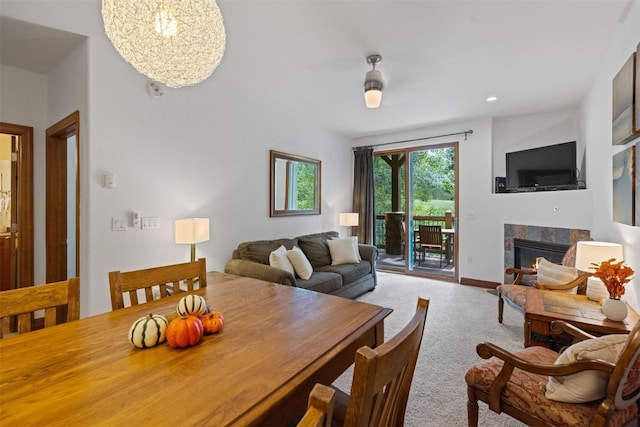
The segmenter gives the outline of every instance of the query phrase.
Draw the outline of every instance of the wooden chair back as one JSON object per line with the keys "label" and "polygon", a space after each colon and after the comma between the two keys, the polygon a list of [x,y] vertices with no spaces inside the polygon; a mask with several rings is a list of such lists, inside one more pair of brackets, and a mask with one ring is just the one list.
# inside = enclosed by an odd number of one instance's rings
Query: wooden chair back
{"label": "wooden chair back", "polygon": [[72,278],[64,281],[32,286],[10,290],[0,292],[0,338],[3,338],[6,320],[13,316],[17,316],[17,334],[33,331],[34,317],[34,312],[44,309],[44,328],[69,321],[78,320],[80,315],[80,286],[78,278]]}
{"label": "wooden chair back", "polygon": [[409,322],[401,331],[388,341],[374,349],[365,346],[359,349],[356,354],[354,371],[351,389],[346,410],[344,427],[375,427],[400,426],[404,425],[405,412],[412,380],[422,339],[429,303],[429,299],[418,298],[416,313]]}
{"label": "wooden chair back", "polygon": [[[187,292],[199,288],[206,287],[207,283],[206,270],[206,260],[202,258],[195,261],[126,272],[114,271],[109,273],[110,292],[113,311],[125,307],[125,301],[124,294],[128,295],[130,305],[136,305],[182,292]],[[144,294],[144,299],[139,298]]]}
{"label": "wooden chair back", "polygon": [[316,384],[309,395],[308,408],[302,419],[297,423],[297,427],[331,427],[332,423],[332,418],[335,402],[335,397],[336,391],[330,387],[320,384]]}
{"label": "wooden chair back", "polygon": [[443,241],[441,226],[437,225],[419,225],[420,245],[424,247],[435,248],[441,248],[444,246]]}

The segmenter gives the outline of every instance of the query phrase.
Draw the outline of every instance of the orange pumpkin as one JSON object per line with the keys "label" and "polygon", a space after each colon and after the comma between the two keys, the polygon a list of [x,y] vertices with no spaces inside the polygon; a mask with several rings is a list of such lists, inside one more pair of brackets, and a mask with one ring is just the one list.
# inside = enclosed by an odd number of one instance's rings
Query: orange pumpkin
{"label": "orange pumpkin", "polygon": [[166,329],[166,339],[169,345],[173,348],[183,348],[195,345],[200,341],[204,333],[204,328],[201,320],[196,315],[188,315],[176,318],[170,322]]}
{"label": "orange pumpkin", "polygon": [[224,323],[224,319],[222,313],[218,312],[210,312],[200,316],[200,320],[202,321],[205,333],[208,334],[213,334],[219,332],[222,328]]}

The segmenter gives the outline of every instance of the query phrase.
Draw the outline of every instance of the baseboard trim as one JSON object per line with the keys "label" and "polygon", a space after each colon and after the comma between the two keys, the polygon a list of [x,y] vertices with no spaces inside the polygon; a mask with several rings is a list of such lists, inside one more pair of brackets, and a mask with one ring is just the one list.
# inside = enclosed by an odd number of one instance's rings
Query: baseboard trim
{"label": "baseboard trim", "polygon": [[495,289],[501,283],[468,278],[464,278],[464,277],[460,279],[460,284],[471,286],[479,287],[489,289]]}

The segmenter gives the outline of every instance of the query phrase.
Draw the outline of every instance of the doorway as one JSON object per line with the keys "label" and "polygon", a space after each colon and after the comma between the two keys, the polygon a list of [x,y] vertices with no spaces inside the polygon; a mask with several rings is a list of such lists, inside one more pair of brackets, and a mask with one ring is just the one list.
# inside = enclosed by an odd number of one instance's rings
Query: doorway
{"label": "doorway", "polygon": [[33,285],[34,259],[33,186],[33,127],[0,122],[0,266],[0,291]]}
{"label": "doorway", "polygon": [[79,276],[80,266],[79,248],[80,232],[79,194],[80,190],[79,173],[79,155],[80,139],[79,112],[75,111],[46,130],[46,282],[53,282],[60,281]]}
{"label": "doorway", "polygon": [[[387,270],[457,282],[458,278],[457,266],[458,238],[456,221],[458,208],[457,186],[458,178],[458,142],[378,152],[374,153],[375,193],[375,233],[376,245],[380,252],[378,267],[383,270]],[[431,232],[437,234],[427,236],[428,225]]]}

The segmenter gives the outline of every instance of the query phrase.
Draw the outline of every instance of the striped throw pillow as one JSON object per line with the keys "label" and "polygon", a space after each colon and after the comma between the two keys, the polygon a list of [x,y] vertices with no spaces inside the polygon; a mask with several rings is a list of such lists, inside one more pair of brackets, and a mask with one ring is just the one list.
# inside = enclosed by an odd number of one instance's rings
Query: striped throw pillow
{"label": "striped throw pillow", "polygon": [[[543,258],[540,258],[538,263],[537,276],[537,283],[544,285],[563,285],[572,281],[578,277],[578,271],[574,268],[553,263]],[[577,287],[573,287],[573,288],[563,292],[573,293],[577,293]]]}

